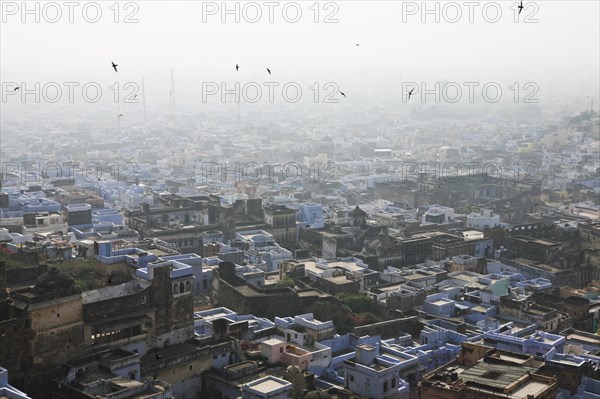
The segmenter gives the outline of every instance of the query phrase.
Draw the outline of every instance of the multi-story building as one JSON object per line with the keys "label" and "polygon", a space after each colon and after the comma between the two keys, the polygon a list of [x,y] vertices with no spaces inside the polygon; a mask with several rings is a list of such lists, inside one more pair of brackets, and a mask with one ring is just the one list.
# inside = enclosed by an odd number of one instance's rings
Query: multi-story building
{"label": "multi-story building", "polygon": [[[10,291],[10,300],[1,300],[0,305],[0,328],[3,338],[0,342],[0,363],[10,371],[16,385],[27,386],[32,394],[40,396],[53,378],[59,377],[64,363],[76,357],[95,352],[119,347],[138,353],[141,358],[141,380],[158,374],[162,375],[162,370],[171,370],[162,379],[171,384],[175,393],[190,389],[190,385],[200,384],[199,376],[191,377],[182,386],[181,379],[174,380],[169,374],[186,356],[176,356],[168,363],[157,362],[155,351],[166,351],[165,355],[157,356],[167,358],[167,353],[177,353],[179,347],[194,338],[192,285],[194,278],[191,267],[184,265],[180,267],[174,261],[158,261],[137,270],[138,276],[126,283],[83,292],[76,288],[72,277],[53,268],[37,279],[35,286]],[[149,352],[152,357],[152,367],[148,363]],[[193,349],[181,347],[188,354]]]}
{"label": "multi-story building", "polygon": [[516,398],[539,399],[556,399],[558,392],[557,378],[543,376],[538,370],[533,357],[507,353],[495,353],[493,348],[479,345],[463,343],[462,349],[457,359],[425,375],[423,380],[419,383],[421,397],[431,399],[495,399]]}
{"label": "multi-story building", "polygon": [[399,378],[400,363],[391,361],[384,356],[379,356],[379,347],[366,344],[361,344],[356,347],[356,355],[354,359],[348,359],[344,361],[345,387],[358,395],[366,397],[389,398],[397,399],[404,398],[408,398],[408,384]]}
{"label": "multi-story building", "polygon": [[497,226],[501,226],[500,219],[500,215],[492,213],[494,212],[490,209],[483,209],[481,213],[474,212],[467,215],[467,227],[474,228],[482,230],[486,228],[493,228]]}
{"label": "multi-story building", "polygon": [[265,222],[269,227],[270,232],[278,243],[284,246],[295,243],[297,240],[296,225],[296,210],[280,205],[265,205],[263,208]]}
{"label": "multi-story building", "polygon": [[254,251],[261,256],[263,260],[267,263],[267,271],[273,271],[278,270],[279,264],[282,261],[288,260],[293,258],[292,253],[286,249],[278,245],[272,234],[270,234],[263,230],[250,230],[246,231],[240,231],[235,234],[236,241],[236,245],[249,252]]}
{"label": "multi-story building", "polygon": [[21,233],[24,234],[46,233],[53,232],[59,232],[66,234],[68,230],[68,226],[62,214],[54,212],[53,213],[45,212],[39,212],[35,213],[23,213],[23,223],[21,227]]}

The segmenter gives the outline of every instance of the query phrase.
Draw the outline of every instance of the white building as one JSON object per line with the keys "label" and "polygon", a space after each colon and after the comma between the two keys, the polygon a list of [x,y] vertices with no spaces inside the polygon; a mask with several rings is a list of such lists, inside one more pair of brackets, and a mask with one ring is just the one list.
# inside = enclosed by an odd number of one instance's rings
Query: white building
{"label": "white building", "polygon": [[242,386],[242,399],[290,399],[292,390],[293,387],[291,383],[283,379],[272,376],[267,376],[247,383]]}
{"label": "white building", "polygon": [[492,210],[488,209],[484,209],[481,213],[472,212],[467,217],[467,226],[473,228],[481,229],[488,228],[493,228],[497,226],[501,226],[500,219],[500,215],[496,214],[493,214]]}
{"label": "white building", "polygon": [[58,213],[40,212],[30,217],[28,216],[24,218],[24,223],[22,226],[21,231],[24,235],[37,233],[54,232],[61,232],[66,235],[69,226],[62,215]]}
{"label": "white building", "polygon": [[8,371],[0,366],[0,398],[21,399],[31,399],[27,394],[15,388],[8,383]]}
{"label": "white building", "polygon": [[249,255],[253,252],[260,255],[260,257],[267,265],[267,271],[271,271],[278,270],[279,262],[293,258],[292,252],[280,246],[275,241],[272,235],[263,230],[250,230],[246,231],[237,232],[235,236],[236,241],[240,241],[246,243],[247,247],[247,254]]}
{"label": "white building", "polygon": [[451,223],[455,221],[454,214],[454,208],[447,207],[438,205],[431,205],[426,212],[422,215],[422,224],[427,224],[431,223],[444,224]]}
{"label": "white building", "polygon": [[403,398],[408,398],[408,390],[403,380],[399,378],[400,363],[392,361],[384,356],[379,356],[379,346],[375,347],[367,344],[356,345],[356,357],[351,360],[344,360],[345,387],[362,397],[398,399]]}

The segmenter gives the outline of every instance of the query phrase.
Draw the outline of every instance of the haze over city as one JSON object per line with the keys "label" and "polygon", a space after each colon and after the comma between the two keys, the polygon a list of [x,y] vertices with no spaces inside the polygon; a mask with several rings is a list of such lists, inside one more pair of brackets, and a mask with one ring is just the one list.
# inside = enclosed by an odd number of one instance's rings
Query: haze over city
{"label": "haze over city", "polygon": [[163,1],[0,1],[0,399],[193,399],[594,399],[600,394],[600,2],[583,0],[507,1]]}

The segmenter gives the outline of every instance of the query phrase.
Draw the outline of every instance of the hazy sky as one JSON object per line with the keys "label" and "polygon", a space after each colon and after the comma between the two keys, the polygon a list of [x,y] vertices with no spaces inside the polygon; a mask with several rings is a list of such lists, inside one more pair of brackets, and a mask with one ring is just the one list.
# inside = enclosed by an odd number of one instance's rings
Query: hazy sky
{"label": "hazy sky", "polygon": [[[0,62],[4,81],[110,81],[118,77],[119,81],[159,80],[167,85],[170,67],[176,70],[178,88],[199,88],[202,82],[230,80],[299,81],[337,82],[348,91],[359,91],[366,87],[388,89],[387,85],[407,81],[418,82],[435,79],[455,81],[491,81],[512,80],[546,82],[590,89],[585,95],[597,96],[599,88],[600,1],[526,1],[521,18],[535,18],[537,23],[514,23],[514,1],[476,2],[471,23],[465,1],[450,2],[352,1],[319,2],[319,22],[315,24],[314,1],[298,1],[303,14],[297,23],[286,22],[282,9],[288,2],[279,2],[273,13],[274,23],[269,23],[269,9],[263,1],[257,1],[263,16],[258,23],[250,23],[244,16],[254,18],[256,8],[244,5],[248,2],[226,2],[231,9],[239,3],[240,22],[236,23],[232,14],[225,23],[221,22],[223,2],[181,1],[151,1],[119,2],[119,23],[114,23],[114,1],[98,1],[103,14],[96,24],[84,21],[81,3],[73,12],[74,24],[68,21],[68,8],[58,1],[63,15],[58,23],[47,22],[42,14],[45,1],[40,3],[41,20],[37,24],[31,14],[23,24],[21,8],[13,16],[10,3],[21,7],[21,2],[2,1],[3,20],[0,37]],[[435,23],[435,14],[426,15],[427,21],[421,22],[424,3],[431,9],[439,8],[440,23]],[[484,17],[494,18],[496,3],[503,13],[497,23],[488,22]],[[122,23],[123,19],[133,11],[138,23]],[[333,12],[337,23],[323,23],[323,19]],[[446,19],[455,17],[457,8],[463,15],[455,24]],[[111,70],[111,60],[120,65],[118,76]],[[288,5],[286,17],[293,18],[295,13],[293,5]],[[48,6],[46,18],[54,18],[56,11]],[[203,15],[203,10],[216,10],[216,15]],[[88,8],[87,16],[94,18],[94,8]],[[272,77],[266,75],[266,66],[274,72]],[[234,69],[236,62],[242,68],[238,74]],[[409,15],[403,11],[416,11],[416,15]]]}

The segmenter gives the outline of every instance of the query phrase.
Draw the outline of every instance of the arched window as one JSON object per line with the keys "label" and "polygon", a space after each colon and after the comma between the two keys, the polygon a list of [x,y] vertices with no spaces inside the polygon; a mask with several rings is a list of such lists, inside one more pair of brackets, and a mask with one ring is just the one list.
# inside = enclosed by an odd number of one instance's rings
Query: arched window
{"label": "arched window", "polygon": [[185,291],[185,287],[183,282],[182,281],[179,285],[179,291],[180,293],[184,293]]}
{"label": "arched window", "polygon": [[173,293],[175,294],[179,294],[179,288],[178,284],[174,284],[173,289]]}
{"label": "arched window", "polygon": [[187,292],[191,291],[192,287],[191,288],[191,283],[192,282],[188,281],[185,283],[186,291]]}

